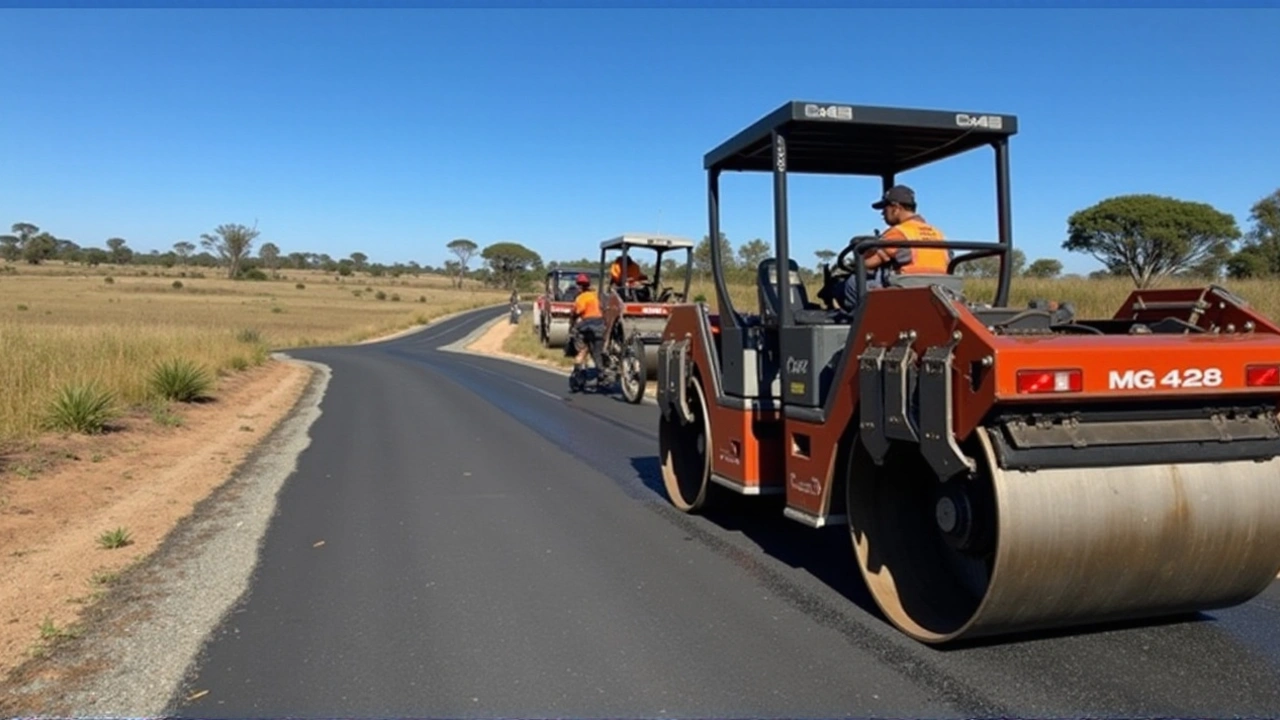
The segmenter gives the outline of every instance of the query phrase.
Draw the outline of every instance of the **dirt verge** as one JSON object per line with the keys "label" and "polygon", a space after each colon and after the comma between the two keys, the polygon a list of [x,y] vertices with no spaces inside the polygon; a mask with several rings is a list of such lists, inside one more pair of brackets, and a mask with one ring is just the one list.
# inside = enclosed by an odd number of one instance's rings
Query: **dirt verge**
{"label": "dirt verge", "polygon": [[[0,667],[4,675],[30,657],[39,656],[48,642],[74,635],[83,610],[105,590],[117,574],[154,551],[171,529],[223,481],[254,447],[294,406],[312,372],[302,364],[272,360],[261,366],[223,379],[211,402],[171,408],[161,423],[141,411],[122,418],[113,432],[100,436],[51,436],[6,459],[7,471],[0,478]],[[115,538],[105,535],[122,530]]]}

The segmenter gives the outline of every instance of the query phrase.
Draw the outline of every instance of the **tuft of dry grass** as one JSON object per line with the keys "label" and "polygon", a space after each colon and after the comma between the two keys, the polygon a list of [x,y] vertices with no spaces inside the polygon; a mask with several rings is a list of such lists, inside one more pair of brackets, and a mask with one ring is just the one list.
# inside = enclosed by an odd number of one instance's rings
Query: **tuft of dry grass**
{"label": "tuft of dry grass", "polygon": [[[402,330],[450,313],[503,302],[507,293],[471,286],[455,291],[446,278],[431,276],[391,278],[352,277],[339,280],[334,275],[312,271],[284,271],[278,280],[236,281],[179,269],[114,267],[90,269],[51,263],[42,266],[10,265],[0,280],[0,417],[0,445],[33,437],[42,431],[51,406],[67,387],[94,384],[126,406],[139,406],[155,398],[151,373],[159,364],[181,361],[224,375],[264,363],[273,349],[352,343]],[[384,298],[415,297],[417,302],[379,301],[375,292]],[[374,288],[355,298],[352,289]]]}

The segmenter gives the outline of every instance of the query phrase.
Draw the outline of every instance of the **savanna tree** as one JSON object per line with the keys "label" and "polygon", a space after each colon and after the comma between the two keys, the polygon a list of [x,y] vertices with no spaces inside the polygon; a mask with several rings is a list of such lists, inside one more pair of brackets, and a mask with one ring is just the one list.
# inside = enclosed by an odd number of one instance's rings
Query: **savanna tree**
{"label": "savanna tree", "polygon": [[1058,276],[1063,270],[1063,265],[1061,261],[1051,258],[1041,258],[1034,261],[1026,268],[1025,273],[1026,277],[1039,278],[1053,278]]}
{"label": "savanna tree", "polygon": [[1280,275],[1280,189],[1256,202],[1251,209],[1250,219],[1252,226],[1246,236],[1245,244],[1227,263],[1228,273],[1234,278],[1257,277],[1269,277]]}
{"label": "savanna tree", "polygon": [[1232,243],[1241,234],[1232,215],[1219,211],[1208,204],[1149,194],[1114,196],[1075,213],[1068,220],[1068,238],[1062,246],[1069,251],[1088,253],[1114,272],[1125,272],[1139,288],[1148,288],[1163,277],[1223,262],[1229,257]]}
{"label": "savanna tree", "polygon": [[454,286],[461,289],[463,278],[465,277],[468,267],[468,262],[478,250],[478,245],[474,242],[465,238],[458,238],[447,244],[447,249],[457,257],[457,262]]}
{"label": "savanna tree", "polygon": [[503,289],[513,289],[522,275],[527,272],[542,267],[542,260],[538,253],[518,243],[512,242],[498,242],[485,247],[480,254]]}
{"label": "savanna tree", "polygon": [[259,258],[265,267],[269,270],[274,271],[278,269],[280,260],[280,250],[276,244],[268,242],[260,246],[258,253]]}
{"label": "savanna tree", "polygon": [[237,279],[243,262],[250,257],[253,241],[261,234],[257,229],[238,224],[222,224],[217,227],[213,234],[202,234],[202,246],[217,254],[221,262],[227,263],[229,279]]}
{"label": "savanna tree", "polygon": [[184,266],[196,248],[195,244],[188,241],[179,241],[173,244],[174,252]]}

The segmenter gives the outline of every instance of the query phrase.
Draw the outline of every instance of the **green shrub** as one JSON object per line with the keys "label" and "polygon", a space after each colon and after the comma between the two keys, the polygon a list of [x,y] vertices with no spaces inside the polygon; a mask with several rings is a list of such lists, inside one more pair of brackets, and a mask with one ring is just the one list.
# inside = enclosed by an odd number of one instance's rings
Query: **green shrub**
{"label": "green shrub", "polygon": [[191,402],[204,396],[212,386],[212,379],[204,368],[190,361],[183,359],[174,359],[160,363],[154,368],[150,380],[153,393],[167,400],[183,402]]}
{"label": "green shrub", "polygon": [[48,429],[95,434],[105,431],[107,425],[117,414],[114,394],[92,383],[65,385],[54,399],[48,412],[46,423]]}
{"label": "green shrub", "polygon": [[174,280],[171,286],[175,289],[181,289],[184,287],[183,283],[179,280]]}
{"label": "green shrub", "polygon": [[117,527],[116,529],[101,533],[98,539],[98,544],[105,549],[115,549],[132,544],[133,541],[128,530],[122,527]]}

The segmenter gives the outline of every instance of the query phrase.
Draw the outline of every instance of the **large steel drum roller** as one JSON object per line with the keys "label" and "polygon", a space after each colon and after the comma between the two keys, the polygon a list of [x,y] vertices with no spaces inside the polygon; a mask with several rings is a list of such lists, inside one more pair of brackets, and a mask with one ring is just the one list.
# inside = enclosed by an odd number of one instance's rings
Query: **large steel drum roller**
{"label": "large steel drum roller", "polygon": [[1178,614],[1235,605],[1261,592],[1280,572],[1280,460],[1005,472],[997,467],[987,431],[979,429],[970,448],[984,468],[975,478],[939,483],[916,453],[904,452],[877,468],[859,450],[852,459],[847,496],[851,532],[860,569],[879,607],[898,628],[921,641],[934,643],[1000,633]]}

